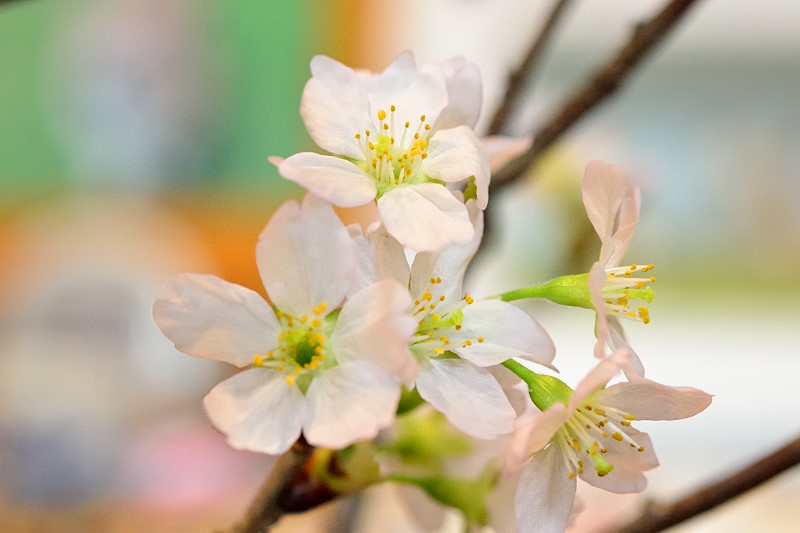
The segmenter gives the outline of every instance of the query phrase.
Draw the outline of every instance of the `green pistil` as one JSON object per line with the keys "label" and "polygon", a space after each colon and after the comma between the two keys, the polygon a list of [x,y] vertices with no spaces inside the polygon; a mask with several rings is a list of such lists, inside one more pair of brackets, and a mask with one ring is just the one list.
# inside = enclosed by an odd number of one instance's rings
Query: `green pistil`
{"label": "green pistil", "polygon": [[[437,320],[429,319],[426,318],[417,328],[417,333],[425,333],[440,328],[445,328],[459,326],[463,324],[463,312],[460,308]],[[432,318],[433,314],[427,316]]]}
{"label": "green pistil", "polygon": [[574,306],[590,309],[594,309],[591,300],[588,281],[588,273],[573,275],[569,275],[556,278],[544,284],[515,290],[501,294],[497,297],[504,301],[510,301],[533,298],[544,298],[561,305]]}

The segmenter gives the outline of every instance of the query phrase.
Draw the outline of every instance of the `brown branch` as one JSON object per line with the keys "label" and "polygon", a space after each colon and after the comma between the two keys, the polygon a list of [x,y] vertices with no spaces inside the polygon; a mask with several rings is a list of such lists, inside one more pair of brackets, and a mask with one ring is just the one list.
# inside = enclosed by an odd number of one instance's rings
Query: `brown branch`
{"label": "brown branch", "polygon": [[265,533],[286,513],[280,500],[286,493],[287,489],[303,466],[309,459],[314,449],[301,437],[286,453],[279,458],[242,520],[231,529],[231,533]]}
{"label": "brown branch", "polygon": [[665,505],[652,502],[648,503],[640,517],[619,529],[613,530],[623,533],[651,533],[658,532],[696,516],[736,497],[800,463],[800,436],[790,443],[766,456],[755,463],[714,484],[710,485],[671,504]]}
{"label": "brown branch", "polygon": [[513,181],[523,174],[537,157],[581,118],[618,89],[626,78],[647,54],[659,44],[696,0],[671,0],[658,14],[646,23],[639,24],[628,42],[611,61],[595,73],[593,77],[570,98],[534,136],[534,140],[529,150],[512,160],[492,176],[491,188],[494,190]]}
{"label": "brown branch", "polygon": [[531,73],[535,70],[552,33],[565,9],[572,0],[557,0],[537,37],[533,42],[520,66],[509,74],[506,91],[500,105],[496,110],[486,133],[488,135],[495,135],[503,131],[511,111],[516,104],[526,84],[530,82]]}

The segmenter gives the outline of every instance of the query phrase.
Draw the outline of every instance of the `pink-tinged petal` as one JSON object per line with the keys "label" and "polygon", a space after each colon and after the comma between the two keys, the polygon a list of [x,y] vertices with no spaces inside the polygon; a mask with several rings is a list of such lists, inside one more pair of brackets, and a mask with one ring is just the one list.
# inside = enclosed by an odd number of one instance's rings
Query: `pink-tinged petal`
{"label": "pink-tinged petal", "polygon": [[429,140],[428,145],[427,158],[423,160],[422,170],[427,176],[450,183],[457,183],[474,176],[477,189],[477,205],[482,210],[486,208],[488,201],[488,189],[490,177],[489,168],[489,156],[485,149],[473,130],[465,126],[460,126],[455,128],[437,131]]}
{"label": "pink-tinged petal", "polygon": [[[618,210],[627,189],[627,176],[621,168],[595,159],[587,164],[582,184],[582,198],[589,218],[602,242],[604,248],[607,242],[611,239]],[[601,259],[601,263],[605,264],[605,260]]]}
{"label": "pink-tinged petal", "polygon": [[586,398],[599,388],[605,386],[606,383],[630,362],[631,354],[624,350],[620,350],[613,353],[608,357],[600,361],[587,375],[574,390],[570,398],[569,411],[574,412]]}
{"label": "pink-tinged petal", "polygon": [[425,252],[416,255],[411,269],[411,277],[410,290],[412,295],[421,295],[428,289],[431,277],[442,279],[441,283],[436,283],[436,293],[445,296],[445,303],[452,303],[461,299],[462,295],[462,284],[466,269],[480,244],[483,232],[483,211],[478,209],[474,200],[468,200],[466,206],[476,234],[466,243],[452,245],[437,253]]}
{"label": "pink-tinged petal", "polygon": [[301,152],[281,161],[278,166],[278,170],[281,176],[302,186],[314,194],[338,206],[345,207],[351,207],[360,206],[372,201],[376,195],[377,191],[374,181],[360,168],[349,161],[338,157],[307,152]]}
{"label": "pink-tinged petal", "polygon": [[448,98],[447,106],[439,116],[434,125],[434,130],[445,129],[463,125],[473,128],[478,120],[483,99],[481,74],[476,64],[468,61],[462,57],[456,57],[447,61],[426,64],[421,67],[424,72],[432,71],[437,68],[442,74],[446,83]]}
{"label": "pink-tinged petal", "polygon": [[605,246],[601,252],[600,261],[608,268],[618,266],[627,250],[639,219],[639,215],[641,199],[641,194],[639,188],[634,188],[625,196],[621,204],[616,229],[611,240],[610,245]]}
{"label": "pink-tinged petal", "polygon": [[613,470],[605,476],[599,476],[589,460],[585,460],[584,473],[580,475],[581,479],[594,486],[610,492],[620,494],[641,492],[647,487],[647,480],[643,472],[658,466],[658,461],[654,452],[651,440],[647,434],[632,430],[629,434],[637,444],[645,449],[641,452],[636,451],[626,442],[617,442],[609,439],[601,444],[609,451],[602,456],[613,466]]}
{"label": "pink-tinged petal", "polygon": [[595,333],[597,340],[594,347],[594,354],[596,358],[601,359],[606,357],[606,347],[609,343],[610,333],[607,318],[607,311],[605,305],[605,301],[601,293],[607,280],[607,275],[600,262],[595,262],[590,271],[588,281],[591,300],[597,314],[595,326]]}
{"label": "pink-tinged petal", "polygon": [[610,347],[614,351],[623,349],[629,351],[631,355],[631,360],[627,367],[623,370],[630,380],[633,376],[644,377],[645,373],[644,367],[638,355],[630,346],[626,338],[621,324],[618,318],[611,316],[607,316],[607,323],[609,334],[608,342]]}
{"label": "pink-tinged petal", "polygon": [[362,82],[367,88],[370,106],[370,117],[375,120],[380,109],[389,114],[391,105],[395,106],[395,126],[401,133],[404,122],[408,121],[414,131],[420,122],[421,115],[425,115],[426,123],[434,124],[441,112],[447,104],[447,88],[442,72],[419,70],[412,52],[406,51],[397,58],[380,75],[361,77]]}
{"label": "pink-tinged petal", "polygon": [[597,393],[597,403],[616,408],[628,413],[635,415],[636,419],[649,420],[676,420],[691,417],[701,412],[709,406],[712,400],[712,396],[698,389],[689,387],[674,387],[661,384],[645,379],[637,379],[636,381],[617,383]]}
{"label": "pink-tinged petal", "polygon": [[347,231],[338,218],[329,204],[307,193],[301,209],[294,201],[285,202],[274,214],[260,236],[256,248],[256,260],[263,283],[271,300],[281,311],[298,316],[309,314],[320,302],[325,301],[330,311],[338,307],[352,286],[355,269],[355,246]]}
{"label": "pink-tinged petal", "polygon": [[474,236],[474,231],[466,206],[444,187],[433,182],[398,187],[388,192],[378,200],[378,208],[387,231],[402,244],[416,251],[438,251],[453,243],[466,243]]}
{"label": "pink-tinged petal", "polygon": [[343,362],[359,360],[369,361],[376,366],[399,377],[403,382],[410,385],[415,379],[418,369],[417,362],[408,350],[408,344],[417,327],[416,321],[404,312],[412,305],[408,290],[395,281],[386,279],[371,285],[351,295],[343,307],[331,336],[331,347],[338,361]]}
{"label": "pink-tinged petal", "polygon": [[307,82],[303,92],[300,108],[300,113],[310,135],[318,146],[331,153],[358,159],[363,159],[363,153],[354,137],[357,132],[363,134],[371,126],[368,95],[359,78],[352,69],[326,56],[315,56],[311,61],[312,78]]}
{"label": "pink-tinged petal", "polygon": [[454,358],[440,360],[432,359],[422,363],[415,385],[421,397],[446,416],[455,427],[467,434],[479,439],[492,439],[500,435],[510,433],[513,429],[515,412],[498,384],[489,372],[464,360]]}
{"label": "pink-tinged petal", "polygon": [[514,502],[517,533],[564,533],[568,521],[575,497],[577,478],[570,479],[567,466],[556,446],[551,446],[533,456],[525,466],[519,480]]}
{"label": "pink-tinged petal", "polygon": [[310,420],[303,430],[309,444],[339,449],[357,441],[370,439],[376,436],[379,430],[393,423],[400,394],[400,386],[395,378],[366,361],[354,361],[326,370],[312,381],[307,392],[310,414]]}
{"label": "pink-tinged petal", "polygon": [[463,308],[463,321],[461,330],[448,333],[452,346],[447,347],[480,367],[499,364],[512,357],[522,357],[547,366],[555,357],[555,346],[547,333],[528,313],[512,304],[498,300],[478,300]]}
{"label": "pink-tinged petal", "polygon": [[535,453],[543,449],[567,420],[569,418],[567,408],[564,404],[557,402],[532,420],[528,428],[527,450],[528,454]]}
{"label": "pink-tinged petal", "polygon": [[501,168],[508,162],[529,149],[533,141],[533,137],[525,137],[521,138],[506,136],[490,136],[482,139],[483,144],[490,157],[490,172],[495,172]]}
{"label": "pink-tinged petal", "polygon": [[302,394],[296,386],[289,386],[281,373],[262,368],[253,368],[239,373],[215,386],[204,399],[204,406],[211,422],[218,430],[227,435],[229,445],[236,449],[247,450],[270,454],[280,454],[286,451],[299,437],[306,418],[306,403]]}
{"label": "pink-tinged petal", "polygon": [[251,290],[225,281],[213,275],[183,274],[163,284],[164,299],[156,300],[153,305],[153,317],[158,327],[175,345],[178,350],[194,357],[219,360],[241,367],[253,363],[253,354],[263,354],[277,347],[277,338],[280,327],[273,311],[260,295]]}

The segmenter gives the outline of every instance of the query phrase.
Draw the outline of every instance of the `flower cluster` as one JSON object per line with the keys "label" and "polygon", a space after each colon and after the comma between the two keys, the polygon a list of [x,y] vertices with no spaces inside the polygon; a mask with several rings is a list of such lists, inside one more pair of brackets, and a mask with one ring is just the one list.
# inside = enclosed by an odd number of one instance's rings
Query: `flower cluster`
{"label": "flower cluster", "polygon": [[[302,98],[301,115],[311,137],[326,154],[306,153],[271,158],[281,175],[309,189],[301,204],[290,200],[274,213],[256,243],[256,261],[267,297],[210,275],[185,274],[167,282],[152,309],[156,324],[180,351],[195,357],[222,360],[244,369],[212,389],[203,401],[208,417],[234,448],[279,455],[300,438],[330,452],[372,441],[371,453],[384,469],[367,482],[388,480],[417,485],[441,503],[462,509],[467,520],[477,525],[500,524],[505,509],[514,509],[516,531],[562,531],[573,511],[576,478],[614,492],[640,492],[646,484],[642,472],[658,465],[648,436],[632,428],[634,419],[673,420],[696,415],[710,404],[710,396],[697,389],[665,386],[644,378],[644,365],[625,339],[620,319],[649,323],[653,265],[620,265],[639,217],[639,190],[628,191],[626,175],[618,168],[595,160],[587,165],[582,191],[587,213],[602,242],[600,258],[591,271],[482,299],[463,291],[464,273],[481,242],[490,175],[490,155],[497,141],[481,141],[473,130],[482,103],[478,68],[462,59],[419,66],[408,51],[379,74],[355,71],[327,57],[315,56]],[[510,301],[525,298],[543,298],[596,311],[597,365],[574,390],[556,376],[554,342],[534,318]],[[442,470],[442,461],[481,447],[474,442],[497,442],[476,478],[466,482]],[[368,206],[363,223],[346,226],[332,208]],[[449,425],[464,438],[443,438],[440,430],[414,430],[414,419]],[[493,506],[501,487],[511,483],[515,497]],[[408,418],[426,409],[439,412],[438,418]],[[627,379],[609,386],[609,380],[622,372]],[[505,141],[505,145],[523,149],[526,142]],[[415,464],[413,476],[397,464]]]}

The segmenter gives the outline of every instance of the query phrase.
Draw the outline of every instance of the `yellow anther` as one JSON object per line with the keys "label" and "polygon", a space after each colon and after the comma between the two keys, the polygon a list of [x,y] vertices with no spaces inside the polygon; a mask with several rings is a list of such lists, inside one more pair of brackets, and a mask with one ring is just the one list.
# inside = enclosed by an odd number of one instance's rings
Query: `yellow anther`
{"label": "yellow anther", "polygon": [[456,325],[455,328],[458,332],[459,331],[462,329],[462,326],[460,325]]}
{"label": "yellow anther", "polygon": [[576,439],[575,438],[572,442],[572,445],[575,451],[580,451],[581,449],[579,441]]}
{"label": "yellow anther", "polygon": [[377,116],[380,121],[384,120],[386,117],[386,111],[382,109],[377,112]]}
{"label": "yellow anther", "polygon": [[622,441],[623,440],[623,436],[621,433],[617,432],[615,432],[612,436],[613,439],[618,441]]}
{"label": "yellow anther", "polygon": [[356,133],[355,136],[356,139],[361,139],[361,135],[360,133]]}
{"label": "yellow anther", "polygon": [[322,353],[323,349],[323,347],[318,345],[314,347],[314,350],[315,354],[319,355]]}
{"label": "yellow anther", "polygon": [[575,475],[575,473],[571,471],[569,473],[569,479],[574,479]]}
{"label": "yellow anther", "polygon": [[435,282],[436,282],[434,277],[432,277],[429,279],[429,283],[431,284],[435,284]]}
{"label": "yellow anther", "polygon": [[254,354],[253,358],[254,362],[254,366],[258,367],[263,366],[264,361],[262,357],[258,354]]}
{"label": "yellow anther", "polygon": [[446,298],[445,295],[441,295],[439,298],[440,303],[441,302],[445,301]]}
{"label": "yellow anther", "polygon": [[636,270],[637,269],[637,265],[635,264],[631,264],[630,267],[632,270]]}
{"label": "yellow anther", "polygon": [[445,343],[449,343],[449,341],[448,337],[443,335],[443,336],[440,337],[440,340]]}
{"label": "yellow anther", "polygon": [[312,320],[312,325],[315,327],[320,327],[322,324],[321,320],[317,319],[313,319],[315,320]]}
{"label": "yellow anther", "polygon": [[282,365],[278,365],[277,369],[278,371],[282,371],[284,370],[284,366]]}
{"label": "yellow anther", "polygon": [[468,339],[463,342],[462,347],[472,346],[472,341]]}
{"label": "yellow anther", "polygon": [[601,448],[600,451],[600,453],[604,454],[608,452],[609,451],[605,448]]}
{"label": "yellow anther", "polygon": [[384,130],[387,131],[389,130],[389,124],[384,124],[383,127]]}
{"label": "yellow anther", "polygon": [[432,350],[437,354],[442,355],[445,351],[443,348],[439,347]]}
{"label": "yellow anther", "polygon": [[470,304],[474,303],[474,299],[468,294],[466,294],[465,299],[465,301],[468,303],[466,304]]}
{"label": "yellow anther", "polygon": [[286,383],[286,384],[290,386],[294,384],[295,380],[295,379],[294,375],[287,375],[285,379]]}
{"label": "yellow anther", "polygon": [[272,359],[274,357],[274,353],[272,351],[268,351],[266,355],[268,359]]}
{"label": "yellow anther", "polygon": [[430,292],[425,292],[423,295],[422,299],[430,302],[432,300],[432,296]]}
{"label": "yellow anther", "polygon": [[625,419],[631,421],[636,419],[636,417],[632,414],[626,414],[625,417]]}
{"label": "yellow anther", "polygon": [[599,415],[599,416],[603,416],[605,415],[605,411],[602,409],[595,409],[595,413]]}
{"label": "yellow anther", "polygon": [[638,453],[639,452],[643,452],[644,451],[644,447],[641,447],[637,448]]}
{"label": "yellow anther", "polygon": [[404,128],[408,128],[410,127],[410,123],[407,121],[406,121],[404,126],[406,127]]}
{"label": "yellow anther", "polygon": [[620,424],[624,426],[630,426],[631,424],[631,422],[627,420],[624,420],[620,421]]}
{"label": "yellow anther", "polygon": [[414,305],[416,306],[420,305],[420,300],[415,300]]}
{"label": "yellow anther", "polygon": [[426,120],[426,114],[425,116],[424,114],[420,116],[420,121],[423,122]]}
{"label": "yellow anther", "polygon": [[484,337],[478,337],[477,340],[479,343],[483,343],[485,341]]}
{"label": "yellow anther", "polygon": [[655,281],[656,283],[656,278],[657,277],[654,276],[650,277],[650,281],[654,283]]}
{"label": "yellow anther", "polygon": [[432,314],[431,318],[433,321],[437,321],[441,320],[441,316],[439,314],[433,313],[435,314]]}
{"label": "yellow anther", "polygon": [[282,331],[278,333],[277,339],[278,341],[282,341],[284,337],[284,331]]}
{"label": "yellow anther", "polygon": [[598,452],[598,442],[596,441],[594,442],[593,443],[591,448],[589,451],[590,455],[596,455]]}

